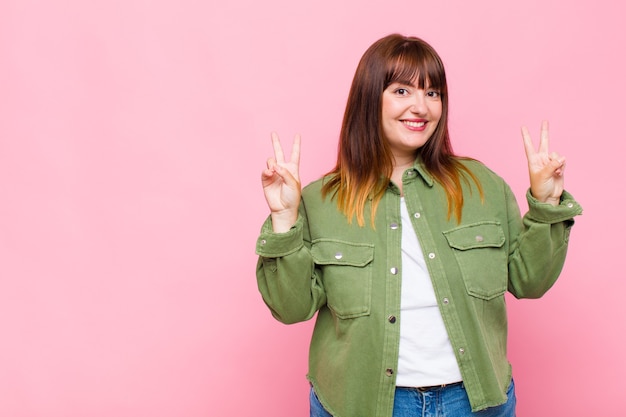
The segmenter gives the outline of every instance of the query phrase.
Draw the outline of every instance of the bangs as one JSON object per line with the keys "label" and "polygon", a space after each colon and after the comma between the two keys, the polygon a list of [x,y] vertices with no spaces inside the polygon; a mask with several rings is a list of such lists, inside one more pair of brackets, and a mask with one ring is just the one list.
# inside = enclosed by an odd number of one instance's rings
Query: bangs
{"label": "bangs", "polygon": [[389,63],[387,68],[385,84],[384,88],[395,82],[410,85],[415,84],[419,89],[431,88],[442,90],[446,87],[445,73],[443,65],[437,55],[423,45],[409,40],[398,47]]}

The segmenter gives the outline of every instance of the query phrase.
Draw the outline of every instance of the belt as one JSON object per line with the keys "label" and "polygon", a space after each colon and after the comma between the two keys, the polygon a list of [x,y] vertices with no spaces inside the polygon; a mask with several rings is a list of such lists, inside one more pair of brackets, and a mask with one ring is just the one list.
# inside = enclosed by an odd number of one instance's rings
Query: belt
{"label": "belt", "polygon": [[462,385],[464,383],[461,381],[458,382],[445,384],[421,387],[416,387],[416,390],[420,392],[424,392],[441,389],[449,387],[453,387],[458,385]]}

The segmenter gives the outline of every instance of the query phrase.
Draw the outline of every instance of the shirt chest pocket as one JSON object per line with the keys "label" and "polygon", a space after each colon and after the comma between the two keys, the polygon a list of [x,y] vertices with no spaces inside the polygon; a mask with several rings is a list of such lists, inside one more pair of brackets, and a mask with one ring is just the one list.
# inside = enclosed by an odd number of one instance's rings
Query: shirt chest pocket
{"label": "shirt chest pocket", "polygon": [[505,240],[505,235],[499,222],[481,222],[466,225],[444,232],[449,245],[453,251],[462,274],[467,293],[472,296],[486,300],[490,300],[503,294],[507,290],[508,276],[508,257],[504,246]]}
{"label": "shirt chest pocket", "polygon": [[373,244],[356,243],[330,239],[319,239],[312,242],[311,253],[316,264],[320,270],[327,298],[327,305],[339,318],[346,319],[369,315],[371,304],[372,280],[372,262],[374,255],[374,248]]}

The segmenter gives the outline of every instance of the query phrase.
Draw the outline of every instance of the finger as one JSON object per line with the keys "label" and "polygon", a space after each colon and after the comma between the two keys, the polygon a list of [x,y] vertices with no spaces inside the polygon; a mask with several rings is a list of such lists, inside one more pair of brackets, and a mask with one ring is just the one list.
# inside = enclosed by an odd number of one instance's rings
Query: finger
{"label": "finger", "polygon": [[523,139],[525,151],[527,158],[530,158],[535,152],[534,146],[527,127],[526,126],[522,126],[521,131]]}
{"label": "finger", "polygon": [[269,180],[274,176],[275,172],[275,171],[269,168],[266,169],[261,172],[261,179],[263,183],[264,183]]}
{"label": "finger", "polygon": [[562,165],[554,171],[554,174],[557,176],[563,176],[565,168],[565,164]]}
{"label": "finger", "polygon": [[272,143],[274,151],[275,158],[277,162],[284,162],[284,156],[281,144],[277,133],[276,132],[272,132],[271,137],[272,139]]}
{"label": "finger", "polygon": [[557,167],[557,169],[564,167],[566,157],[562,156],[555,152],[552,152],[550,155],[551,162],[553,166]]}
{"label": "finger", "polygon": [[293,163],[297,165],[299,165],[300,157],[300,150],[301,138],[300,134],[296,134],[294,138],[294,141],[292,146],[291,161]]}
{"label": "finger", "polygon": [[290,171],[279,164],[277,164],[274,168],[275,173],[281,178],[285,185],[291,188],[299,188],[299,181]]}
{"label": "finger", "polygon": [[540,137],[539,152],[542,153],[548,153],[549,149],[549,125],[547,119],[542,121]]}
{"label": "finger", "polygon": [[276,172],[276,168],[277,164],[274,158],[268,158],[266,163],[267,167],[262,172],[261,178],[263,183],[269,182],[273,181],[273,177],[275,176]]}
{"label": "finger", "polygon": [[565,157],[553,151],[553,152],[550,153],[550,159],[551,159],[560,163],[562,163],[565,159]]}

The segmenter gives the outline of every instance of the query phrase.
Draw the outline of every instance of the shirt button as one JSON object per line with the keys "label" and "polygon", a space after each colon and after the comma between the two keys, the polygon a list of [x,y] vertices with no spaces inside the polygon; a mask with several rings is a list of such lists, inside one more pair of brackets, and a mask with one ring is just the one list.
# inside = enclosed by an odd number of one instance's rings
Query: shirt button
{"label": "shirt button", "polygon": [[385,374],[389,377],[391,377],[392,376],[394,372],[393,373],[393,369],[389,368],[387,368],[385,372]]}
{"label": "shirt button", "polygon": [[479,235],[478,234],[475,238],[476,242],[483,242],[484,240],[483,236]]}
{"label": "shirt button", "polygon": [[464,348],[460,348],[459,351],[460,354],[463,355],[465,354],[465,350]]}
{"label": "shirt button", "polygon": [[572,208],[574,206],[573,203],[568,203],[567,206],[568,208]]}
{"label": "shirt button", "polygon": [[335,254],[335,258],[338,260],[342,259],[343,255],[341,252],[338,252]]}
{"label": "shirt button", "polygon": [[418,212],[414,214],[414,217],[417,219],[419,219],[421,216],[422,215]]}
{"label": "shirt button", "polygon": [[449,299],[447,298],[443,298],[443,300],[442,300],[444,305],[448,305],[449,303]]}
{"label": "shirt button", "polygon": [[395,230],[399,228],[397,227],[399,227],[397,223],[391,223],[390,225],[390,229]]}
{"label": "shirt button", "polygon": [[429,259],[434,259],[436,257],[435,253],[429,253],[428,255]]}
{"label": "shirt button", "polygon": [[392,324],[394,324],[396,321],[396,317],[394,315],[390,315],[388,318],[388,321]]}
{"label": "shirt button", "polygon": [[396,267],[392,267],[390,270],[391,274],[396,275],[398,273],[398,269]]}
{"label": "shirt button", "polygon": [[267,243],[265,239],[262,239],[260,242],[261,245],[265,245]]}

